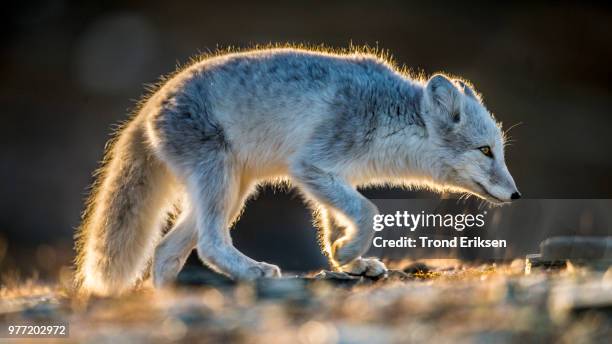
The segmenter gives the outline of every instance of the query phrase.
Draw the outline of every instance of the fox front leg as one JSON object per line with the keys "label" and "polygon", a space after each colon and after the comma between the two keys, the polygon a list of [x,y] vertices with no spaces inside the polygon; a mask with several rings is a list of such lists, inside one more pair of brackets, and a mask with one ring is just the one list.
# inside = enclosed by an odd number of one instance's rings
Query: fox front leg
{"label": "fox front leg", "polygon": [[381,261],[376,258],[364,258],[360,257],[347,264],[339,266],[333,257],[337,247],[343,243],[338,239],[342,238],[347,231],[347,228],[341,224],[341,221],[337,220],[333,214],[333,210],[323,207],[317,212],[318,220],[318,228],[320,232],[320,241],[323,251],[330,258],[330,263],[334,269],[357,275],[364,275],[374,277],[382,275],[387,272],[387,268]]}
{"label": "fox front leg", "polygon": [[[322,222],[322,236],[323,246],[330,260],[331,265],[338,270],[354,274],[364,274],[370,276],[377,276],[385,273],[386,269],[383,263],[376,259],[370,258],[362,258],[369,248],[373,237],[372,222],[374,215],[378,214],[378,210],[375,205],[362,195],[352,186],[339,176],[325,171],[311,164],[303,163],[296,165],[293,170],[293,178],[301,187],[303,192],[316,203],[323,207],[326,218]],[[344,233],[340,233],[344,227]]]}

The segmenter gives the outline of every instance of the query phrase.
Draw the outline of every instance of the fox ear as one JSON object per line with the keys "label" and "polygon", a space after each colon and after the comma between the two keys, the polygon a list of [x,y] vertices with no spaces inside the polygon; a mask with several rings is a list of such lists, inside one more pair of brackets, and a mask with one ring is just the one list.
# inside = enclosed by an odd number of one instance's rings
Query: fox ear
{"label": "fox ear", "polygon": [[466,96],[473,98],[477,100],[480,98],[476,95],[476,93],[471,87],[461,80],[457,79],[453,80],[456,82],[459,87],[463,92]]}
{"label": "fox ear", "polygon": [[459,91],[454,83],[445,76],[441,74],[436,74],[429,79],[427,83],[426,88],[432,102],[439,106],[453,117],[453,122],[458,122],[460,118],[455,118],[455,115],[459,113],[455,111],[458,101]]}

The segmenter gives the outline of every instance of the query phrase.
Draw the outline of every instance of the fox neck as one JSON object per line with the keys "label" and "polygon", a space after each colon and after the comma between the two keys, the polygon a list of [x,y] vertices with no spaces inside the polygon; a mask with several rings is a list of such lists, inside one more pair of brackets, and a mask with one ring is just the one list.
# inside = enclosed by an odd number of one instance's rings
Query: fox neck
{"label": "fox neck", "polygon": [[[394,131],[386,129],[390,132],[380,132],[378,146],[374,152],[377,168],[377,180],[384,179],[384,182],[404,186],[426,186],[434,189],[442,185],[444,179],[445,163],[439,153],[439,146],[429,132],[427,127],[428,103],[423,85],[413,84],[412,98],[409,102],[419,105],[412,108],[412,112],[396,118],[389,124],[389,128],[402,128]],[[411,122],[407,126],[406,118],[412,118]]]}
{"label": "fox neck", "polygon": [[393,180],[398,180],[403,184],[429,184],[441,180],[443,176],[443,162],[438,155],[438,151],[427,135],[423,128],[415,128],[389,139],[384,146],[377,154],[383,158],[379,160],[382,174]]}

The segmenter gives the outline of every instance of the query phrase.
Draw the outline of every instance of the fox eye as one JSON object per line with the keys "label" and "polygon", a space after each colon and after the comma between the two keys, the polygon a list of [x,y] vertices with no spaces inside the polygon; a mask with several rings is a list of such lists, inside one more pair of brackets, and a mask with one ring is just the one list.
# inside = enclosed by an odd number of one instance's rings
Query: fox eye
{"label": "fox eye", "polygon": [[493,158],[493,155],[490,147],[488,146],[483,146],[479,148],[478,148],[484,155],[488,157]]}

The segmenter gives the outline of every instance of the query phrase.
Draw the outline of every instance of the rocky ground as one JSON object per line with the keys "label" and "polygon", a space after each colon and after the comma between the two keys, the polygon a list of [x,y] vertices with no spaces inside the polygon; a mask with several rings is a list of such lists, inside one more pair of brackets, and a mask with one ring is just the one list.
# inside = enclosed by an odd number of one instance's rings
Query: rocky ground
{"label": "rocky ground", "polygon": [[[31,281],[22,283],[5,283],[0,292],[0,323],[3,329],[12,324],[24,321],[42,324],[64,322],[69,324],[69,338],[51,339],[58,342],[127,343],[186,342],[309,343],[484,342],[565,342],[570,343],[609,342],[612,337],[612,269],[591,268],[572,264],[541,264],[527,267],[525,262],[519,260],[506,264],[467,265],[455,260],[439,260],[422,263],[388,262],[392,269],[387,277],[376,280],[323,271],[306,275],[237,285],[228,280],[199,269],[191,268],[182,272],[177,287],[164,290],[155,290],[146,287],[122,298],[94,298],[85,300],[74,297],[68,289],[59,285],[47,285]],[[33,339],[20,339],[29,343]]]}

